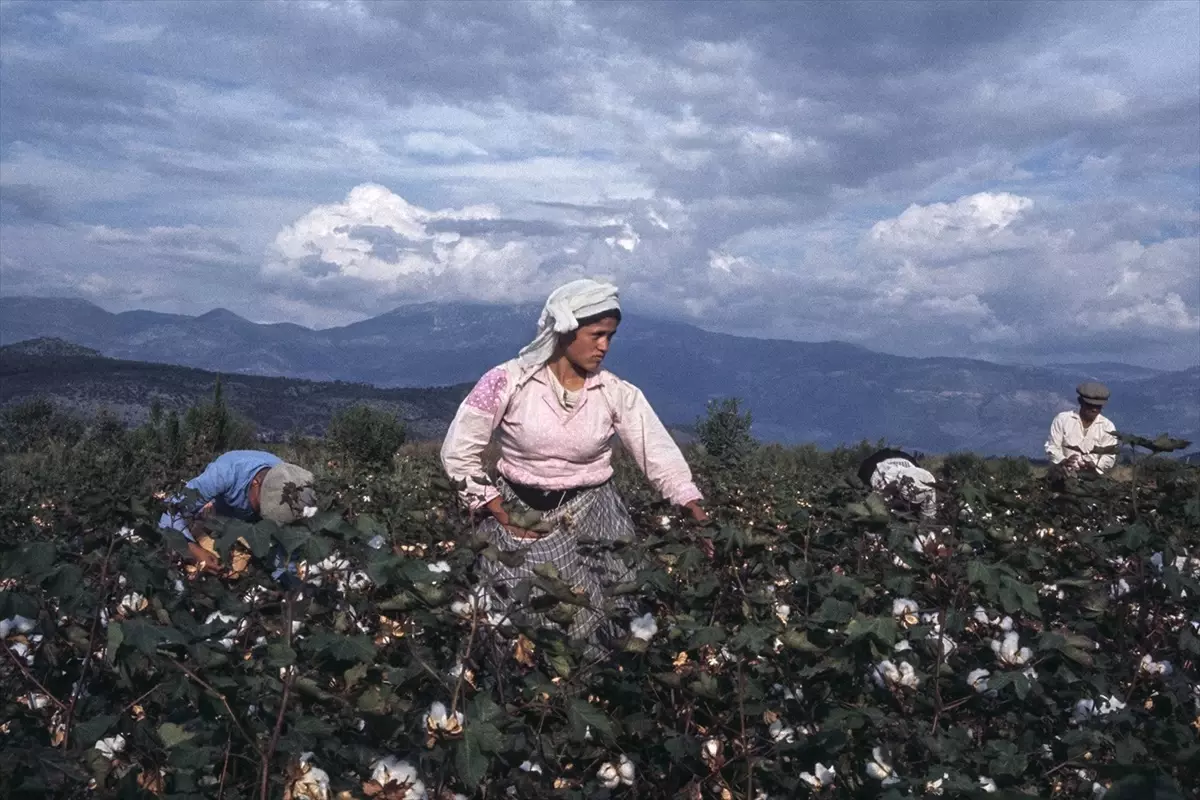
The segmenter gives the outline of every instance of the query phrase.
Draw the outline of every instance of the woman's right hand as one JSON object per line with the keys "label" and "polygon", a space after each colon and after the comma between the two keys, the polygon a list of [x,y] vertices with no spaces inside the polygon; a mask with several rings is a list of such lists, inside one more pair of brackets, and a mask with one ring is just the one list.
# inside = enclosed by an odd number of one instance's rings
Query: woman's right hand
{"label": "woman's right hand", "polygon": [[508,531],[513,538],[520,540],[531,540],[540,538],[541,534],[512,525],[510,522],[509,516],[503,507],[501,498],[497,497],[489,501],[485,506],[490,514]]}

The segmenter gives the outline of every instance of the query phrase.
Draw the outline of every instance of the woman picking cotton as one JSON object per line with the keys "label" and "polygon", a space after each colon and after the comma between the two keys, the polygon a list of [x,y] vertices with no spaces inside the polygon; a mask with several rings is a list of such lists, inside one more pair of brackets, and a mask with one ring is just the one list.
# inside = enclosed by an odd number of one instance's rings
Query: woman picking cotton
{"label": "woman picking cotton", "polygon": [[[479,530],[501,551],[525,550],[524,562],[515,568],[481,558],[480,570],[492,596],[505,596],[519,581],[535,576],[534,567],[550,563],[567,586],[583,588],[593,608],[581,609],[568,628],[572,638],[590,638],[603,623],[604,586],[631,579],[632,574],[607,547],[580,549],[581,540],[611,543],[634,538],[631,516],[610,482],[613,474],[611,440],[615,433],[649,480],[669,501],[688,509],[695,521],[707,520],[687,462],[639,389],[601,368],[621,319],[617,287],[584,278],[557,288],[546,301],[534,340],[513,359],[487,372],[462,403],[444,441],[441,458],[449,477],[467,484],[461,494],[472,512],[485,515]],[[498,480],[486,479],[482,456],[494,433],[499,445]],[[521,612],[527,623],[547,624],[541,615]]]}

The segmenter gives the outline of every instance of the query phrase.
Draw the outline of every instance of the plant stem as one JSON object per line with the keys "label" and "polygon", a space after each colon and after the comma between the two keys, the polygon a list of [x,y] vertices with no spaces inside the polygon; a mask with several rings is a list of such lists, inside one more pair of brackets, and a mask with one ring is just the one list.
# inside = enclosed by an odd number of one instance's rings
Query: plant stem
{"label": "plant stem", "polygon": [[110,534],[109,543],[102,564],[99,582],[99,597],[96,610],[93,615],[92,627],[89,636],[88,651],[85,656],[75,688],[72,693],[64,724],[64,748],[69,746],[70,736],[77,700],[84,686],[87,674],[91,664],[96,647],[96,638],[100,625],[101,617],[106,605],[108,594],[108,573],[111,555],[117,539],[116,534]]}
{"label": "plant stem", "polygon": [[[281,734],[290,694],[296,671],[295,665],[289,665],[283,679],[283,686],[280,704],[272,734],[267,747],[262,751],[260,785],[260,800],[268,800],[270,767],[270,762],[276,749]],[[292,627],[294,599],[295,595],[294,590],[289,590],[286,599],[285,628],[285,641],[290,649],[292,638]]]}
{"label": "plant stem", "polygon": [[34,677],[20,657],[13,653],[8,645],[4,643],[3,648],[13,662],[20,670],[26,679],[35,686],[44,694],[56,705],[63,710],[69,710],[67,705],[58,699],[39,681]]}

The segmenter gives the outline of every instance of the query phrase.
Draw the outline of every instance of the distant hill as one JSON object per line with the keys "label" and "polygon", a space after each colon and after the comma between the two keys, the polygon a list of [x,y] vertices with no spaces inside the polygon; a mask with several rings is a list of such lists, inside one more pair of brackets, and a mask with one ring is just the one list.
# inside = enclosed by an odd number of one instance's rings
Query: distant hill
{"label": "distant hill", "polygon": [[[106,408],[128,424],[140,424],[148,418],[151,405],[157,400],[165,410],[182,410],[210,396],[218,373],[187,367],[104,358],[85,348],[55,339],[39,339],[0,348],[0,406],[8,406],[38,397],[47,397],[59,405],[89,415]],[[441,437],[469,386],[417,389],[410,388],[388,389],[346,382],[316,382],[276,377],[221,375],[226,397],[231,407],[254,422],[260,435],[271,439],[294,433],[321,435],[335,411],[361,403],[392,412],[406,421],[413,439],[432,439]]]}
{"label": "distant hill", "polygon": [[102,357],[99,351],[69,342],[59,338],[49,337],[22,341],[5,347],[3,351],[11,355],[35,356],[40,357]]}
{"label": "distant hill", "polygon": [[[763,340],[708,332],[686,324],[627,314],[607,366],[643,389],[665,422],[679,426],[692,424],[714,397],[739,396],[754,416],[754,431],[761,439],[831,445],[884,438],[897,445],[932,452],[971,450],[985,454],[1039,454],[1052,415],[1074,404],[1074,386],[1083,380],[1102,379],[1114,390],[1109,412],[1119,428],[1138,433],[1166,432],[1200,441],[1200,368],[1171,373],[1119,364],[1082,364],[1029,367],[958,358],[910,358],[878,353],[848,343]],[[485,370],[511,357],[532,337],[537,307],[419,303],[350,325],[319,331],[292,324],[256,324],[222,309],[196,317],[144,311],[110,313],[82,300],[0,297],[0,344],[51,335],[95,349],[110,357],[181,364],[226,373],[275,375],[323,381],[344,380],[387,386],[438,386],[475,381]]]}

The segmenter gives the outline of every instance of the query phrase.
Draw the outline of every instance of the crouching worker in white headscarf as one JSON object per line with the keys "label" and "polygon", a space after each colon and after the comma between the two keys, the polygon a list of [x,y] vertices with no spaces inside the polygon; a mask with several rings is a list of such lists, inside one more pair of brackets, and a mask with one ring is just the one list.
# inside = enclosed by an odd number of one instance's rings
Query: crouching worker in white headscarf
{"label": "crouching worker in white headscarf", "polygon": [[900,450],[883,449],[863,461],[858,470],[858,477],[876,492],[888,499],[895,506],[905,506],[918,508],[925,519],[934,518],[937,510],[936,478],[932,473],[918,466],[914,457]]}
{"label": "crouching worker in white headscarf", "polygon": [[[486,372],[461,405],[440,451],[443,465],[450,478],[467,483],[461,495],[471,510],[485,516],[479,530],[502,551],[526,550],[524,564],[513,568],[481,558],[479,567],[495,598],[532,575],[539,564],[552,564],[569,587],[583,587],[595,609],[604,607],[603,586],[633,579],[632,573],[609,550],[590,548],[581,553],[580,540],[609,542],[634,538],[631,516],[610,482],[613,474],[610,440],[615,433],[654,486],[671,502],[688,509],[695,521],[707,520],[687,462],[639,389],[601,368],[621,318],[617,287],[590,280],[576,280],[557,289],[549,296],[539,320],[537,337],[516,358]],[[580,609],[568,628],[575,639],[592,638],[604,620],[598,610]],[[498,480],[487,480],[481,457],[494,432],[499,440]],[[524,620],[535,625],[548,625],[541,614],[520,611]]]}

